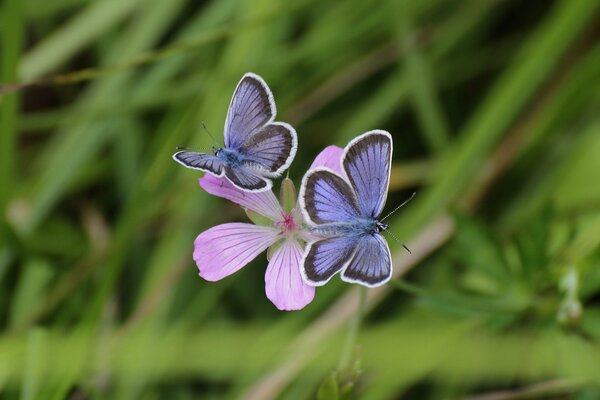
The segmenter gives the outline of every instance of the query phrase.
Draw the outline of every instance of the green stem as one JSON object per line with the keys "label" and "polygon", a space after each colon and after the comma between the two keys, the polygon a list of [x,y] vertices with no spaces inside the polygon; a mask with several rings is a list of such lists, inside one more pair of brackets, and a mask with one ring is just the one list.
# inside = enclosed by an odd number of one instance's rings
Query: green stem
{"label": "green stem", "polygon": [[358,289],[358,294],[359,298],[356,313],[354,317],[350,322],[349,329],[341,356],[338,368],[340,370],[350,367],[354,350],[356,345],[356,341],[362,320],[366,310],[367,288],[361,285]]}
{"label": "green stem", "polygon": [[[19,107],[20,94],[0,95],[0,189],[0,213],[0,222],[5,214],[5,209],[13,192],[17,171],[15,158],[18,132]],[[0,23],[2,27],[2,34],[0,40],[0,84],[17,80],[17,72],[23,39],[23,22],[22,3],[18,0],[7,0],[0,7]],[[0,228],[0,232],[4,229]]]}

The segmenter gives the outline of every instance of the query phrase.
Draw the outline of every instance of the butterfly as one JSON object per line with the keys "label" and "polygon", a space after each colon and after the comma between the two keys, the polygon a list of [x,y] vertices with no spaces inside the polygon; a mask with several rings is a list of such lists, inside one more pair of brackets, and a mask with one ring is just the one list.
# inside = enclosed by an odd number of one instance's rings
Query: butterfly
{"label": "butterfly", "polygon": [[320,286],[328,282],[336,273],[341,272],[342,280],[371,287],[381,286],[391,278],[392,270],[392,261],[389,247],[381,232],[389,228],[378,219],[384,207],[387,195],[393,146],[391,135],[386,131],[374,130],[365,133],[352,140],[344,149],[341,164],[345,177],[330,169],[321,167],[310,171],[304,176],[299,196],[304,219],[318,239],[307,244],[301,264],[301,271],[304,279],[309,285]]}
{"label": "butterfly", "polygon": [[297,149],[297,134],[292,126],[283,122],[274,122],[276,109],[272,92],[261,77],[252,73],[246,73],[237,85],[231,100],[224,128],[224,148],[213,147],[213,154],[185,151],[179,151],[173,155],[174,160],[188,168],[204,171],[218,177],[224,176],[234,185],[240,189],[250,192],[260,192],[269,190],[272,186],[271,178],[277,177],[290,166]]}

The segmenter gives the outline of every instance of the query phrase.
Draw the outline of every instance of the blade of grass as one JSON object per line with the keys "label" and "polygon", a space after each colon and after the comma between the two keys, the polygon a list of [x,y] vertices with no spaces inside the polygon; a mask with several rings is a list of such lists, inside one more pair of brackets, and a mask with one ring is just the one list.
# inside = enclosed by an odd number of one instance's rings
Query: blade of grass
{"label": "blade of grass", "polygon": [[[82,165],[93,157],[111,137],[112,131],[111,120],[93,124],[85,121],[64,132],[54,140],[41,157],[37,167],[40,171],[39,177],[24,188],[29,202],[29,211],[25,219],[18,222],[18,229],[25,236],[30,235],[39,225],[61,195]],[[152,44],[160,34],[161,30],[166,28],[169,18],[173,18],[178,9],[181,0],[177,2],[169,2],[170,6],[157,10],[155,16],[149,13],[156,8],[144,10],[148,13],[147,22],[136,24],[128,36],[128,40],[119,42],[118,46],[106,58],[111,59],[119,58],[124,54],[136,53]],[[127,73],[107,79],[90,88],[79,107],[89,107],[96,108],[112,101],[114,94],[126,91],[126,87],[131,84],[131,75]]]}
{"label": "blade of grass", "polygon": [[598,2],[589,0],[580,2],[562,1],[553,8],[541,27],[535,33],[522,47],[512,66],[499,79],[483,103],[464,129],[456,145],[449,151],[441,164],[437,181],[411,210],[410,216],[403,219],[402,223],[409,232],[414,230],[454,201],[477,171],[478,167],[494,145],[526,105],[528,101],[547,77],[573,41],[582,31],[598,9]]}
{"label": "blade of grass", "polygon": [[407,56],[405,60],[406,73],[407,79],[410,84],[410,91],[411,99],[419,120],[424,135],[428,146],[433,152],[439,152],[445,148],[449,140],[449,129],[436,93],[436,87],[428,61],[425,55],[419,53],[418,50],[412,50]]}
{"label": "blade of grass", "polygon": [[[554,98],[550,99],[548,105],[538,117],[542,120],[530,135],[521,147],[519,156],[526,157],[533,152],[542,152],[546,155],[553,154],[544,143],[550,140],[556,141],[561,134],[579,137],[570,139],[567,143],[583,140],[578,136],[596,135],[597,128],[593,128],[597,123],[594,118],[585,125],[580,127],[574,132],[565,123],[577,117],[581,110],[592,103],[591,98],[598,92],[589,82],[599,79],[600,63],[600,47],[595,47],[582,63],[581,62],[571,75],[564,88]],[[564,169],[569,164],[554,162],[541,179],[534,176],[527,184],[527,193],[518,193],[512,198],[507,210],[501,217],[499,223],[500,229],[505,232],[510,231],[519,226],[547,200],[552,192],[559,193],[566,189],[555,187],[555,180],[558,176],[555,168]],[[574,154],[572,159],[577,160],[579,156]],[[563,153],[563,146],[557,143]],[[566,133],[565,129],[571,132]]]}
{"label": "blade of grass", "polygon": [[[340,129],[336,137],[336,141],[341,144],[348,142],[359,133],[370,129],[374,126],[379,126],[396,113],[408,96],[410,87],[406,74],[406,69],[400,67],[376,90],[370,96],[369,101],[359,106],[359,109],[354,111]],[[434,38],[431,42],[430,59],[433,66],[440,62],[467,36],[480,25],[486,22],[486,16],[494,10],[495,2],[482,2],[478,1],[465,3],[460,9],[444,22],[440,29],[433,31]],[[442,77],[445,71],[440,68],[436,75],[441,75],[439,79],[442,84],[444,79],[450,78],[454,80],[465,77],[464,73],[446,78]]]}
{"label": "blade of grass", "polygon": [[144,2],[137,0],[107,0],[88,3],[87,7],[58,30],[51,36],[46,38],[26,54],[21,62],[21,78],[26,82],[37,78],[57,68],[74,54],[99,37],[129,15]]}
{"label": "blade of grass", "polygon": [[27,320],[38,304],[42,302],[45,290],[55,273],[50,265],[45,260],[32,260],[24,263],[16,291],[12,300],[12,306],[10,312],[10,319],[9,324],[11,328],[17,327]]}
{"label": "blade of grass", "polygon": [[26,335],[27,339],[27,347],[26,354],[25,371],[23,375],[21,390],[21,400],[33,400],[40,397],[39,394],[41,389],[43,378],[42,373],[45,363],[45,353],[47,336],[44,330],[38,328],[32,330]]}
{"label": "blade of grass", "polygon": [[[39,203],[36,195],[35,210],[30,216],[23,228],[25,233],[31,233],[41,222],[44,216],[49,210],[53,202],[59,197],[78,168],[100,150],[99,144],[111,137],[111,132],[104,129],[107,125],[99,124],[78,126],[66,133],[59,142],[59,152],[51,156],[53,161],[52,165],[47,168],[43,177],[47,182],[42,179],[38,183],[42,188],[43,197]],[[176,1],[154,3],[150,6],[146,4],[138,16],[137,23],[129,27],[127,33],[123,35],[123,40],[117,41],[115,47],[107,52],[106,59],[110,61],[125,54],[137,53],[153,44],[161,35],[178,13],[184,2]],[[131,84],[132,74],[122,74],[97,83],[88,93],[86,100],[83,104],[96,105],[110,101],[115,93],[122,92]],[[79,372],[65,374],[59,387],[52,398],[60,399],[64,398],[78,377]],[[85,319],[78,326],[79,330],[85,330],[89,328],[89,320]],[[94,323],[99,321],[99,312],[95,317]],[[117,231],[115,240],[119,240],[120,231]],[[123,226],[127,227],[130,220],[126,220]],[[114,273],[109,271],[108,276],[112,277]],[[95,304],[93,297],[89,304]],[[110,121],[106,122],[110,127]]]}
{"label": "blade of grass", "polygon": [[55,0],[51,2],[41,2],[34,0],[23,0],[25,12],[28,20],[39,22],[46,22],[50,18],[73,8],[83,6],[88,0]]}
{"label": "blade of grass", "polygon": [[[6,207],[10,198],[14,193],[14,188],[17,177],[17,167],[16,163],[17,145],[19,132],[20,94],[14,93],[0,96],[0,215],[0,242],[4,241],[7,227],[5,225]],[[2,27],[0,71],[0,82],[15,82],[19,76],[17,72],[19,59],[22,50],[24,26],[22,4],[21,0],[7,0],[2,3],[1,16],[3,25]]]}
{"label": "blade of grass", "polygon": [[415,30],[409,13],[405,13],[406,3],[397,3],[403,7],[398,7],[397,12],[398,16],[402,22],[400,26],[404,37],[404,45],[407,51],[404,61],[405,74],[409,87],[410,97],[424,135],[426,143],[431,151],[438,152],[445,148],[449,140],[449,131],[442,108],[437,95],[437,91],[428,55],[419,49],[415,42],[415,38],[412,34]]}
{"label": "blade of grass", "polygon": [[[442,379],[459,378],[467,383],[494,377],[525,382],[539,380],[546,376],[563,377],[577,377],[593,384],[598,384],[600,376],[596,366],[600,351],[594,343],[576,336],[553,330],[492,333],[482,330],[478,322],[449,320],[430,314],[423,314],[412,311],[401,321],[385,322],[364,330],[360,340],[370,351],[364,354],[363,365],[367,370],[379,372],[371,378],[381,377],[386,385],[371,385],[372,390],[386,389],[388,384],[403,387],[426,376]],[[150,376],[158,384],[193,376],[203,376],[207,382],[231,379],[237,374],[256,372],[256,366],[285,349],[290,331],[280,332],[262,352],[249,352],[264,329],[266,324],[241,324],[231,325],[209,324],[201,331],[185,331],[176,326],[167,333],[147,330],[134,330],[123,336],[120,332],[107,333],[95,340],[96,334],[72,332],[62,335],[52,332],[41,332],[45,336],[38,337],[36,355],[40,356],[32,366],[45,376],[45,383],[53,384],[67,371],[74,370],[85,371],[102,366],[114,372],[116,379],[128,379],[138,373]],[[1,336],[2,364],[14,365],[16,373],[11,376],[2,376],[10,389],[22,381],[29,338]],[[313,349],[318,352],[314,366],[322,370],[336,360],[336,354],[325,349],[340,347],[338,338],[332,337]],[[152,347],[153,362],[139,366],[137,356],[147,354],[149,343]],[[388,347],[380,343],[394,343],[394,352]],[[249,362],[240,363],[241,358]]]}

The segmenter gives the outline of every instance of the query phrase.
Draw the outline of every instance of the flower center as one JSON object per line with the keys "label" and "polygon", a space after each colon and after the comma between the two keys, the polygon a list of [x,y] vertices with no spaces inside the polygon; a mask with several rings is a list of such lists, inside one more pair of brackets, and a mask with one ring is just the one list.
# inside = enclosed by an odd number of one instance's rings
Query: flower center
{"label": "flower center", "polygon": [[294,213],[293,209],[290,213],[282,215],[282,220],[279,221],[275,223],[275,226],[282,229],[282,234],[286,234],[296,230],[297,226],[294,220]]}

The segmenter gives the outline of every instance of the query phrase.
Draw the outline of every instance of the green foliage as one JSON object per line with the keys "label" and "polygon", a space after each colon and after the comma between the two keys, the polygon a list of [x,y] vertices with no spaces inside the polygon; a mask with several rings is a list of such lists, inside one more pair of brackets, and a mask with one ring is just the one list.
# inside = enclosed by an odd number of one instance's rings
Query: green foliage
{"label": "green foliage", "polygon": [[254,224],[264,226],[273,226],[274,222],[268,218],[254,211],[247,209],[245,209],[246,214],[247,216]]}
{"label": "green foliage", "polygon": [[[600,158],[598,2],[593,0],[558,0],[550,2],[417,0],[349,1],[258,1],[4,0],[0,10],[0,399],[217,398],[421,399],[466,398],[486,392],[511,398],[560,398],[591,399],[600,398]],[[176,146],[207,148],[214,144],[201,128],[202,120],[219,141],[230,96],[240,76],[249,70],[262,75],[274,91],[279,120],[290,122],[298,132],[299,150],[287,178],[275,183],[285,211],[293,210],[302,175],[324,145],[343,145],[363,131],[378,128],[392,132],[395,144],[388,210],[416,189],[418,197],[389,220],[392,231],[414,252],[411,256],[390,240],[397,271],[405,275],[368,294],[369,307],[357,333],[352,290],[334,278],[302,312],[279,313],[264,295],[264,254],[235,275],[216,283],[201,280],[191,257],[195,235],[219,223],[248,220],[271,225],[272,221],[205,193],[197,184],[198,173],[179,167],[171,158]]]}
{"label": "green foliage", "polygon": [[326,377],[319,387],[317,392],[317,396],[316,396],[318,400],[340,400],[339,391],[339,387],[337,379],[337,375],[334,371]]}

